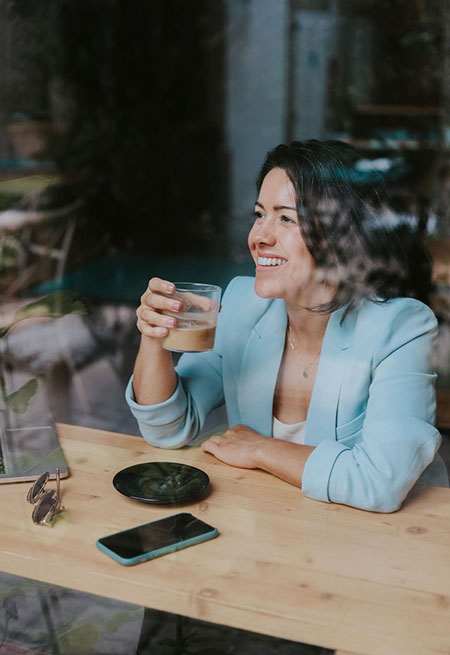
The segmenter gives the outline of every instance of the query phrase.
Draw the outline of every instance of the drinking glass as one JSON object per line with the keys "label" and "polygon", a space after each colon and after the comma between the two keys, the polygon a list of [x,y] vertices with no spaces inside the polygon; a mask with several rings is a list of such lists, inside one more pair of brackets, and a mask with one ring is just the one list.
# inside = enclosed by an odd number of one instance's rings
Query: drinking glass
{"label": "drinking glass", "polygon": [[201,283],[179,282],[175,284],[175,291],[166,297],[181,301],[181,307],[179,312],[164,311],[164,314],[172,316],[178,320],[175,327],[170,329],[169,333],[163,342],[163,348],[175,352],[203,352],[213,350],[217,320],[220,303],[221,287],[214,285]]}

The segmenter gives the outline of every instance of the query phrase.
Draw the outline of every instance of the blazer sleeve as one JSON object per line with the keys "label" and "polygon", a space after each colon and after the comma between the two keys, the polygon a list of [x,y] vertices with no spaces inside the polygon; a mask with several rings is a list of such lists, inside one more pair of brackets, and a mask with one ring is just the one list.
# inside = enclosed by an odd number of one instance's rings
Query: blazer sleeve
{"label": "blazer sleeve", "polygon": [[351,448],[332,439],[325,440],[316,447],[306,462],[302,483],[304,494],[317,499],[344,504],[372,511],[389,512],[397,510],[422,472],[433,460],[441,441],[440,434],[434,426],[435,414],[435,376],[430,364],[433,342],[437,333],[437,321],[430,309],[416,300],[403,300],[400,304],[388,303],[385,322],[379,328],[381,337],[373,359],[372,378],[361,440]]}
{"label": "blazer sleeve", "polygon": [[192,354],[188,353],[182,355],[176,368],[178,382],[175,392],[164,402],[153,405],[140,405],[135,401],[131,377],[126,390],[125,397],[132,413],[137,420],[140,431],[145,440],[152,445],[168,449],[182,447],[192,442],[199,434],[210,411],[224,403],[224,397],[222,375],[222,343],[223,335],[226,331],[228,298],[231,294],[236,278],[229,283],[222,300],[223,306],[218,318],[214,350],[209,352]]}

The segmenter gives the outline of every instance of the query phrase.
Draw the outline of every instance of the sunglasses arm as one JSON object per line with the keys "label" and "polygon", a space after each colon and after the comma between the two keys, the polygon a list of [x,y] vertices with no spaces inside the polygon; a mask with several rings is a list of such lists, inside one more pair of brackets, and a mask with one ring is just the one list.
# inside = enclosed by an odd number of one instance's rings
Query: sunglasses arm
{"label": "sunglasses arm", "polygon": [[56,469],[56,502],[57,500],[56,511],[57,511],[61,508],[61,504],[60,485],[60,471],[58,467]]}

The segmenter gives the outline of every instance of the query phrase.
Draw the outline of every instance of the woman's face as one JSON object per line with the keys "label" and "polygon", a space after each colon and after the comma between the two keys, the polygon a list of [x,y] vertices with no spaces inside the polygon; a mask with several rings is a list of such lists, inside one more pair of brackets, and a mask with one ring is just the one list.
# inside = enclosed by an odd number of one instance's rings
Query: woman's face
{"label": "woman's face", "polygon": [[307,305],[317,294],[319,284],[316,279],[314,261],[301,235],[296,207],[295,189],[285,171],[279,168],[274,168],[264,178],[255,207],[255,221],[248,238],[249,248],[256,265],[255,282],[255,290],[258,296],[265,298],[282,298],[289,302]]}

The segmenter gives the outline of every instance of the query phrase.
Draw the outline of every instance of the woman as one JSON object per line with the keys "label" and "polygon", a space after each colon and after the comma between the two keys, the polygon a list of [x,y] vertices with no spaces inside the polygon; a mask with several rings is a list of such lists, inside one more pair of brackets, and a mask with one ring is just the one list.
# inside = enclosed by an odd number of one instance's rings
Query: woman
{"label": "woman", "polygon": [[[388,232],[382,223],[382,207],[376,192],[370,202],[367,188],[362,195],[353,184],[358,156],[353,149],[337,142],[310,141],[281,145],[269,153],[258,177],[254,222],[247,241],[256,266],[254,278],[234,278],[224,294],[214,352],[183,355],[176,370],[161,343],[176,321],[160,312],[179,309],[178,303],[162,295],[173,292],[173,284],[156,278],[151,279],[137,312],[142,339],[133,377],[127,389],[127,400],[145,438],[152,444],[169,449],[189,444],[199,433],[209,412],[225,401],[230,428],[222,435],[215,435],[201,445],[204,451],[233,466],[263,469],[301,488],[310,498],[384,512],[396,511],[415,482],[449,486],[445,464],[436,455],[441,439],[434,425],[435,406],[434,375],[428,360],[438,324],[430,308],[410,295],[425,297],[430,276],[430,263],[406,226]],[[411,288],[411,253],[422,262],[421,289]]]}

